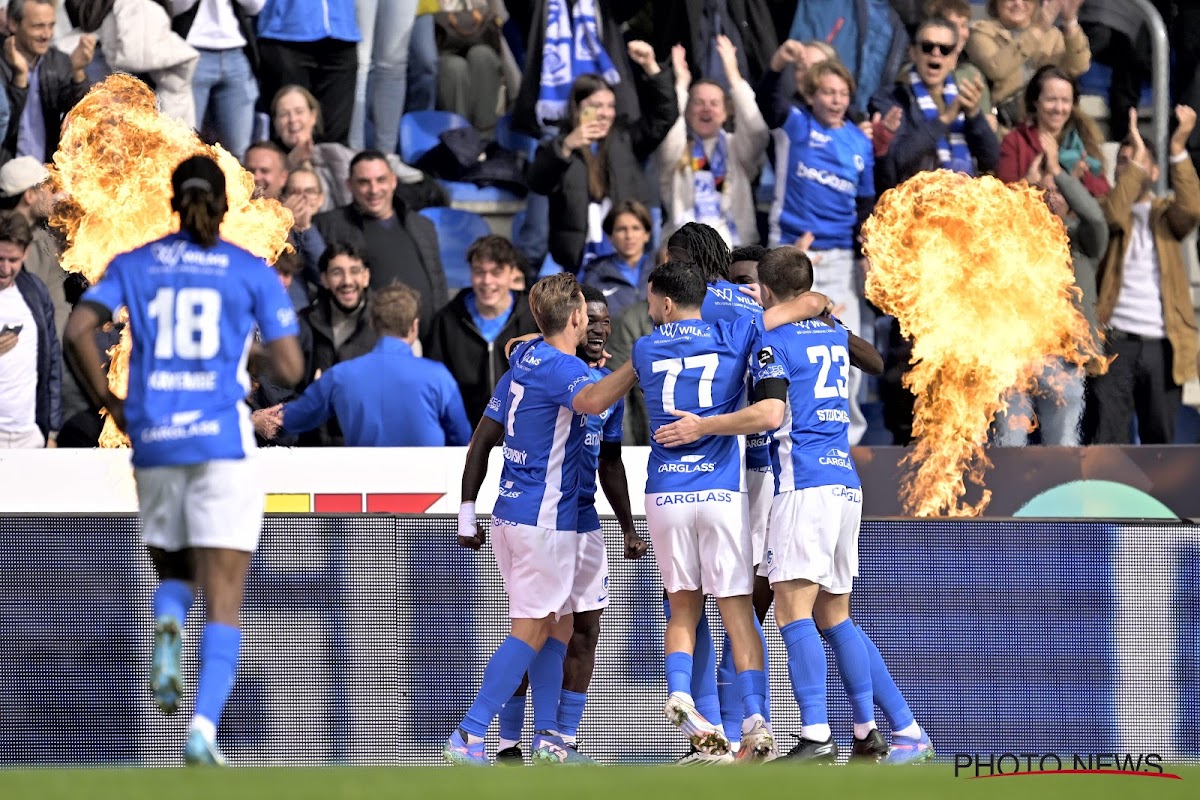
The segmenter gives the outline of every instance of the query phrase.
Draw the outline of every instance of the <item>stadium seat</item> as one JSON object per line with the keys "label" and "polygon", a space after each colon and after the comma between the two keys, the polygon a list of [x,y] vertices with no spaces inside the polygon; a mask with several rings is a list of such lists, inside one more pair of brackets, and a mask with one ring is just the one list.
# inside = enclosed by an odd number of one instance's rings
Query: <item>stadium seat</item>
{"label": "stadium seat", "polygon": [[427,152],[439,143],[439,135],[444,131],[466,127],[470,127],[469,121],[453,112],[436,111],[417,111],[406,113],[401,120],[401,158],[407,164],[414,164]]}
{"label": "stadium seat", "polygon": [[420,210],[420,214],[431,220],[434,224],[438,234],[439,250],[449,289],[461,289],[470,285],[470,268],[466,258],[467,249],[478,238],[488,235],[491,231],[487,222],[478,214],[458,209],[442,207],[431,207]]}
{"label": "stadium seat", "polygon": [[496,129],[495,140],[503,148],[510,151],[519,153],[524,152],[531,161],[538,146],[538,140],[533,137],[514,131],[511,126],[511,115],[505,115],[498,120]]}

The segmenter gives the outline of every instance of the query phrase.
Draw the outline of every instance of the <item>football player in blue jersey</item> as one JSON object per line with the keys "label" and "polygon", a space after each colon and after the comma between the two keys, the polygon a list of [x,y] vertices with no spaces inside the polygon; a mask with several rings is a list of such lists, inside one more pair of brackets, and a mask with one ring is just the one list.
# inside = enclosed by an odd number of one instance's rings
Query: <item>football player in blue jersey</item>
{"label": "football player in blue jersey", "polygon": [[[645,554],[648,545],[635,531],[626,477],[621,455],[623,399],[601,414],[588,417],[583,464],[581,464],[579,503],[579,542],[571,601],[574,624],[564,666],[563,689],[558,708],[556,730],[570,749],[577,751],[576,733],[586,704],[586,694],[593,673],[600,626],[600,616],[609,603],[607,553],[595,505],[596,475],[622,529],[625,558],[636,559]],[[474,502],[485,478],[490,450],[503,440],[509,393],[510,372],[501,379],[472,438],[464,466],[462,501]],[[604,359],[605,347],[612,327],[606,299],[598,289],[586,285],[582,289],[588,308],[587,342],[576,351],[598,381],[612,371],[598,365]],[[523,683],[500,711],[500,741],[496,758],[497,764],[519,764],[523,762],[519,742],[524,722],[527,686]],[[502,484],[500,493],[512,491]]]}
{"label": "football player in blue jersey", "polygon": [[[753,362],[758,402],[731,414],[705,417],[682,413],[680,421],[656,431],[655,442],[671,448],[688,446],[702,437],[738,435],[768,427],[777,430],[771,451],[776,490],[768,531],[767,574],[775,593],[776,617],[788,651],[789,671],[803,720],[801,740],[788,756],[803,761],[834,763],[838,752],[828,724],[825,656],[818,637],[818,626],[832,650],[853,711],[855,741],[852,756],[877,761],[886,750],[874,721],[874,702],[886,711],[893,726],[893,743],[885,758],[890,763],[909,763],[933,758],[929,737],[916,723],[873,644],[849,617],[849,595],[858,570],[857,542],[861,510],[861,485],[848,449],[847,375],[851,364],[851,340],[846,329],[826,317],[784,326],[761,335]],[[758,266],[763,299],[768,310],[808,290],[812,284],[812,265],[808,258],[796,248],[779,248],[765,255]],[[883,365],[877,353],[867,368],[878,371]]]}
{"label": "football player in blue jersey", "polygon": [[[635,382],[630,364],[598,381],[575,352],[587,342],[588,314],[580,284],[567,272],[541,279],[530,291],[529,304],[543,337],[523,344],[513,352],[502,424],[504,428],[502,491],[495,504],[491,529],[493,548],[509,600],[511,632],[487,663],[478,697],[444,747],[444,757],[453,764],[488,765],[483,739],[492,720],[528,671],[535,715],[534,758],[551,763],[575,760],[557,730],[565,656],[574,628],[571,602],[578,554],[579,498],[588,416],[602,414],[622,399]],[[459,543],[476,550],[483,542],[472,501],[464,500],[459,515]]]}
{"label": "football player in blue jersey", "polygon": [[[665,642],[668,697],[663,714],[685,733],[695,748],[713,757],[727,756],[731,747],[719,723],[714,724],[696,709],[692,695],[695,637],[706,593],[715,596],[731,641],[743,706],[741,760],[763,760],[770,756],[775,744],[765,717],[764,651],[755,628],[750,596],[753,586],[753,557],[738,440],[727,437],[711,437],[674,453],[652,443],[645,497],[647,522],[671,610]],[[700,316],[708,285],[692,263],[671,261],[651,273],[648,294],[651,317],[657,329],[634,344],[631,360],[645,395],[652,429],[672,421],[677,410],[719,414],[733,411],[745,402],[745,370],[749,352],[763,327],[818,315],[828,302],[823,296],[804,296],[777,307],[770,318],[743,315],[731,322],[707,323]]]}
{"label": "football player in blue jersey", "polygon": [[[197,585],[204,590],[206,621],[200,645],[199,682],[184,755],[188,764],[224,764],[214,734],[234,681],[241,640],[239,617],[248,566],[260,535],[264,500],[257,468],[247,459],[256,447],[246,396],[250,390],[247,362],[257,328],[269,351],[277,379],[291,386],[302,378],[303,366],[293,306],[276,274],[258,257],[218,237],[220,224],[228,209],[225,177],[214,160],[197,155],[182,162],[172,174],[172,209],[180,215],[180,231],[114,258],[101,279],[88,290],[69,318],[66,334],[73,359],[93,397],[130,438],[143,537],[159,579],[152,601],[156,624],[151,671],[151,690],[158,707],[168,715],[177,709],[183,689],[180,668],[181,634]],[[122,400],[111,393],[94,340],[95,331],[123,308],[127,308],[133,336],[127,397]]]}

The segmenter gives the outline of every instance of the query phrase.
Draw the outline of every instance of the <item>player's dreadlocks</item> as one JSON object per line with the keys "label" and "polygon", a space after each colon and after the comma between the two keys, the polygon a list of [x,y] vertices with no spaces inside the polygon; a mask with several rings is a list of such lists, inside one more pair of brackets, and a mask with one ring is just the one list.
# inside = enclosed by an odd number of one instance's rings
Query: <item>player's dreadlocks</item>
{"label": "player's dreadlocks", "polygon": [[701,273],[707,284],[729,279],[730,254],[728,248],[719,233],[712,227],[703,223],[689,222],[679,228],[668,240],[668,247],[685,251]]}

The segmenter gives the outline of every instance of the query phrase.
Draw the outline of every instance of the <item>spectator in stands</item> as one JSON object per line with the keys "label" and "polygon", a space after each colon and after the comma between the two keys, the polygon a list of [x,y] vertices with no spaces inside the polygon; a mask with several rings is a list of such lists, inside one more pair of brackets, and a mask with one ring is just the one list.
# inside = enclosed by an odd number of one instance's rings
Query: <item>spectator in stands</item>
{"label": "spectator in stands", "polygon": [[[758,99],[765,122],[786,140],[787,149],[780,152],[777,169],[780,182],[770,214],[771,245],[793,244],[811,253],[815,264],[813,289],[845,307],[840,319],[852,330],[859,330],[861,318],[861,271],[858,230],[873,208],[875,197],[873,144],[865,133],[845,118],[855,91],[853,78],[842,63],[828,60],[808,70],[805,95],[811,99],[811,109],[798,109],[791,102],[791,83],[781,79],[781,71],[792,67],[804,47],[798,41],[785,42],[773,56]],[[859,408],[857,394],[862,374],[852,369],[849,379],[850,421],[849,442],[856,445],[865,431],[865,420]]]}
{"label": "spectator in stands", "polygon": [[832,46],[822,41],[813,40],[802,44],[802,48],[797,55],[797,59],[793,67],[793,78],[795,85],[794,103],[801,108],[806,108],[809,104],[808,98],[804,96],[807,71],[812,67],[827,60],[839,60],[837,52]]}
{"label": "spectator in stands", "polygon": [[[279,90],[270,105],[275,134],[287,153],[286,164],[289,169],[306,167],[316,172],[320,180],[324,198],[321,211],[329,211],[351,202],[353,194],[348,184],[351,163],[357,154],[355,150],[335,142],[316,143],[323,125],[321,108],[312,92],[302,86],[288,85]],[[409,185],[420,182],[424,176],[420,171],[406,165],[394,154],[385,154],[387,162],[399,181]]]}
{"label": "spectator in stands", "polygon": [[941,18],[931,18],[919,25],[910,52],[912,65],[894,87],[890,100],[903,110],[903,119],[879,166],[880,190],[895,186],[923,170],[948,169],[974,175],[994,171],[998,160],[1000,146],[980,104],[984,86],[983,78],[971,77],[958,81],[952,74],[958,49],[958,32],[951,22]]}
{"label": "spectator in stands", "polygon": [[[1107,250],[1109,237],[1108,223],[1098,202],[1081,181],[1060,165],[1054,137],[1048,137],[1046,151],[1039,154],[1028,170],[1025,180],[1045,190],[1045,199],[1052,212],[1063,220],[1069,236],[1076,287],[1081,291],[1076,305],[1089,323],[1091,333],[1096,334],[1096,267]],[[1041,376],[1036,379],[1034,397],[1023,391],[1014,391],[1007,399],[1007,409],[998,413],[994,427],[994,441],[1001,446],[1025,446],[1028,441],[1028,430],[1036,411],[1041,444],[1073,447],[1081,444],[1081,426],[1084,410],[1085,382],[1083,370],[1057,358],[1054,363],[1046,365]]]}
{"label": "spectator in stands", "polygon": [[1103,138],[1096,123],[1079,106],[1079,99],[1075,82],[1057,66],[1049,65],[1038,69],[1025,90],[1025,121],[1006,134],[1001,144],[1000,159],[996,174],[1000,180],[1011,183],[1023,178],[1038,155],[1053,149],[1062,168],[1077,177],[1095,197],[1106,196],[1111,188],[1105,176],[1106,170],[1102,148]]}
{"label": "spectator in stands", "polygon": [[243,165],[253,176],[258,196],[269,199],[280,200],[288,176],[287,155],[280,146],[270,141],[259,141],[249,146],[243,158]]}
{"label": "spectator in stands", "polygon": [[361,35],[358,47],[358,67],[349,137],[349,146],[357,151],[367,147],[365,124],[368,116],[374,124],[374,142],[369,144],[385,152],[396,152],[399,139],[399,124],[405,108],[408,77],[410,45],[414,37],[433,34],[425,25],[419,33],[416,28],[418,0],[356,0],[357,20]]}
{"label": "spectator in stands", "polygon": [[683,46],[689,72],[701,79],[714,80],[726,92],[733,90],[734,82],[727,80],[727,69],[717,41],[720,36],[727,36],[733,45],[739,75],[746,77],[752,85],[758,81],[768,66],[770,54],[778,47],[779,39],[771,17],[768,0],[685,0],[681,2],[650,3],[654,39],[650,42],[661,53],[677,45]]}
{"label": "spectator in stands", "polygon": [[478,424],[499,379],[509,368],[503,349],[508,340],[538,330],[524,292],[512,289],[514,280],[521,274],[518,254],[512,243],[502,236],[489,235],[476,240],[466,252],[470,266],[471,286],[462,290],[435,315],[426,343],[428,356],[446,365],[458,385],[470,425]]}
{"label": "spectator in stands", "polygon": [[788,39],[797,42],[816,40],[830,44],[851,75],[856,90],[852,97],[851,108],[856,115],[862,114],[868,109],[868,101],[879,88],[891,86],[897,78],[907,53],[908,36],[902,20],[885,0],[807,0],[797,5]]}
{"label": "spectator in stands", "polygon": [[436,229],[431,221],[411,209],[395,193],[397,179],[385,155],[377,150],[365,150],[354,156],[350,166],[349,188],[353,199],[351,204],[315,216],[314,223],[325,242],[345,242],[354,245],[371,265],[370,280],[372,288],[380,288],[400,281],[417,291],[421,299],[422,336],[428,335],[429,322],[448,294],[446,279],[441,262]]}
{"label": "spectator in stands", "polygon": [[[370,309],[371,323],[379,338],[370,353],[332,366],[296,400],[286,404],[278,411],[283,432],[297,433],[310,431],[335,416],[344,435],[344,445],[352,447],[424,447],[465,446],[472,437],[456,382],[443,364],[413,355],[413,344],[417,341],[419,296],[407,286],[396,284],[376,291]],[[398,403],[403,404],[403,413],[397,413]]]}
{"label": "spectator in stands", "polygon": [[50,182],[50,174],[41,162],[29,156],[21,156],[6,163],[0,170],[0,208],[13,211],[23,217],[30,226],[32,240],[24,261],[24,270],[38,277],[46,287],[55,309],[55,330],[60,339],[71,307],[66,300],[64,282],[67,275],[60,263],[61,250],[58,237],[47,226],[54,203],[54,197]]}
{"label": "spectator in stands", "polygon": [[1180,242],[1200,224],[1200,182],[1185,146],[1195,126],[1197,112],[1186,106],[1175,107],[1178,126],[1170,139],[1169,161],[1174,197],[1154,197],[1151,191],[1159,173],[1158,155],[1143,141],[1137,126],[1136,109],[1130,110],[1130,134],[1118,152],[1115,189],[1101,202],[1110,227],[1110,244],[1098,275],[1097,321],[1106,329],[1107,355],[1116,356],[1107,373],[1091,381],[1085,426],[1093,443],[1101,444],[1129,443],[1135,408],[1139,441],[1145,444],[1172,444],[1184,383],[1197,376],[1197,331],[1190,288]]}
{"label": "spectator in stands", "polygon": [[296,85],[306,88],[315,99],[312,105],[325,111],[324,141],[347,144],[354,107],[358,58],[357,43],[361,40],[354,0],[267,0],[258,18],[259,46],[262,62],[259,82],[263,98],[276,99],[283,86]]}
{"label": "spectator in stands", "polygon": [[[1138,108],[1143,85],[1149,78],[1151,71],[1151,53],[1150,42],[1142,10],[1129,0],[1086,0],[1079,12],[1080,25],[1088,39],[1093,60],[1108,66],[1112,69],[1108,91],[1109,141],[1123,141],[1128,134],[1129,108]],[[1165,21],[1170,21],[1169,7],[1171,3],[1166,0],[1157,0]],[[1193,38],[1197,29],[1193,28],[1188,32]]]}
{"label": "spectator in stands", "polygon": [[[662,235],[663,239],[687,221],[702,222],[715,228],[730,246],[757,243],[759,239],[753,185],[764,162],[770,134],[757,106],[753,89],[741,76],[732,43],[725,36],[718,36],[717,49],[725,67],[727,82],[733,88],[729,94],[710,78],[692,82],[683,48],[677,46],[672,52],[680,116],[657,150],[661,192],[667,212]],[[728,134],[725,129],[731,101],[737,131]]]}
{"label": "spectator in stands", "polygon": [[581,283],[600,289],[605,297],[612,319],[617,318],[626,307],[645,296],[647,280],[654,267],[652,255],[649,251],[651,240],[652,223],[649,211],[639,201],[627,200],[614,207],[605,218],[604,231],[615,249],[614,253],[594,259],[585,268]]}
{"label": "spectator in stands", "polygon": [[[1164,15],[1168,28],[1172,35],[1172,45],[1175,61],[1172,77],[1180,102],[1194,108],[1200,108],[1200,37],[1194,34],[1200,30],[1200,0],[1189,0],[1189,2],[1175,2],[1176,15],[1173,20]],[[1200,164],[1200,129],[1193,132],[1189,145],[1194,164]]]}
{"label": "spectator in stands", "polygon": [[199,59],[192,80],[196,125],[241,160],[253,138],[254,110],[259,91],[251,57],[246,54],[258,48],[253,18],[263,9],[264,0],[171,0],[171,10],[175,17],[172,28],[199,52]]}
{"label": "spectator in stands", "polygon": [[272,266],[278,275],[292,302],[295,310],[300,311],[308,307],[311,301],[306,283],[303,276],[304,265],[302,257],[295,251],[289,251],[280,255]]}
{"label": "spectator in stands", "polygon": [[309,168],[299,167],[288,174],[281,199],[284,204],[293,214],[294,223],[289,235],[289,241],[301,257],[299,279],[302,285],[311,284],[315,286],[320,284],[319,260],[327,245],[313,222],[323,203],[324,199],[319,177]]}
{"label": "spectator in stands", "polygon": [[1078,11],[1084,0],[988,0],[987,11],[990,19],[975,21],[967,45],[967,52],[972,63],[979,67],[989,80],[1000,126],[1007,130],[1013,128],[1024,119],[1023,89],[1038,67],[1056,65],[1071,78],[1077,78],[1089,69],[1091,57],[1088,40],[1078,22]]}
{"label": "spectator in stands", "polygon": [[[478,39],[455,35],[453,27],[438,30],[437,108],[454,112],[469,120],[474,127],[489,136],[493,134],[499,114],[507,111],[508,102],[516,96],[520,81],[520,73],[501,33],[501,27],[509,18],[503,0],[438,0],[441,12],[457,12],[463,14],[479,14],[485,33]],[[505,109],[499,109],[499,99],[505,100]]]}
{"label": "spectator in stands", "polygon": [[612,252],[612,246],[603,235],[602,222],[608,211],[623,200],[634,199],[651,204],[652,198],[640,165],[659,145],[679,115],[669,72],[662,70],[650,45],[637,40],[628,44],[629,57],[640,65],[644,74],[637,79],[643,117],[631,125],[616,115],[615,95],[611,86],[599,75],[580,75],[571,86],[567,120],[559,137],[541,143],[527,173],[531,191],[550,196],[550,253],[559,264],[576,273],[592,258]]}
{"label": "spectator in stands", "polygon": [[[64,357],[62,373],[62,414],[63,424],[57,439],[57,446],[61,448],[94,448],[98,446],[104,422],[101,406],[96,403],[86,389],[86,380],[70,358]],[[107,373],[109,360],[107,352],[118,343],[123,323],[115,322],[95,331],[96,348],[102,359],[102,369]],[[64,287],[65,299],[69,308],[73,308],[91,284],[81,272],[71,272],[67,276]]]}
{"label": "spectator in stands", "polygon": [[[986,77],[975,65],[970,63],[965,55],[965,50],[970,36],[972,16],[971,3],[966,0],[927,0],[925,7],[925,16],[920,18],[918,22],[925,19],[940,17],[952,23],[957,28],[958,42],[953,58],[953,75],[956,82],[960,83],[977,78],[983,86],[979,106],[992,128],[996,130],[998,123],[992,111],[993,105],[991,91]],[[915,39],[916,24],[911,27]]]}
{"label": "spectator in stands", "polygon": [[32,240],[32,234],[24,216],[11,212],[0,214],[0,449],[26,449],[54,447],[62,423],[61,392],[62,353],[55,329],[54,309],[45,286],[37,277],[21,268],[25,254]]}
{"label": "spectator in stands", "polygon": [[[651,334],[654,326],[649,314],[649,308],[646,296],[646,283],[642,282],[638,298],[619,315],[613,317],[612,330],[607,347],[611,357],[606,364],[614,371],[631,358],[633,344],[643,336]],[[636,386],[626,396],[626,405],[623,426],[623,443],[632,446],[648,446],[650,442],[649,418],[641,388]],[[668,249],[665,242],[655,255],[655,267],[668,261]]]}
{"label": "spectator in stands", "polygon": [[[370,270],[361,250],[353,245],[335,241],[327,247],[320,260],[321,288],[314,302],[298,314],[300,344],[305,357],[305,377],[299,388],[306,387],[335,364],[363,355],[375,346],[377,335],[371,325],[368,311],[370,303]],[[302,438],[302,444],[330,445],[342,436],[334,425],[328,425]]]}
{"label": "spectator in stands", "polygon": [[0,61],[0,75],[4,80],[10,112],[10,123],[6,130],[0,162],[22,155],[29,155],[44,163],[50,162],[58,148],[62,119],[86,93],[89,86],[85,71],[93,56],[96,38],[84,34],[69,57],[53,47],[56,12],[53,0],[9,0],[7,14],[9,35],[3,41],[3,57]]}

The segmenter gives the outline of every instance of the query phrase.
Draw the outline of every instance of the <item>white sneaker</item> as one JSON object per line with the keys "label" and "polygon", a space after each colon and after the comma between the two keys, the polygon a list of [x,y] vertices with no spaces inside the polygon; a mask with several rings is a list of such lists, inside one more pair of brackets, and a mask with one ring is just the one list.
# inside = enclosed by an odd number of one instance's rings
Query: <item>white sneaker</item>
{"label": "white sneaker", "polygon": [[736,760],[740,763],[764,763],[777,757],[774,738],[769,726],[761,715],[756,714],[743,720],[741,741]]}
{"label": "white sneaker", "polygon": [[664,706],[664,716],[675,726],[682,730],[697,750],[708,755],[721,756],[730,755],[730,744],[721,730],[702,716],[686,696],[679,693],[672,693]]}

